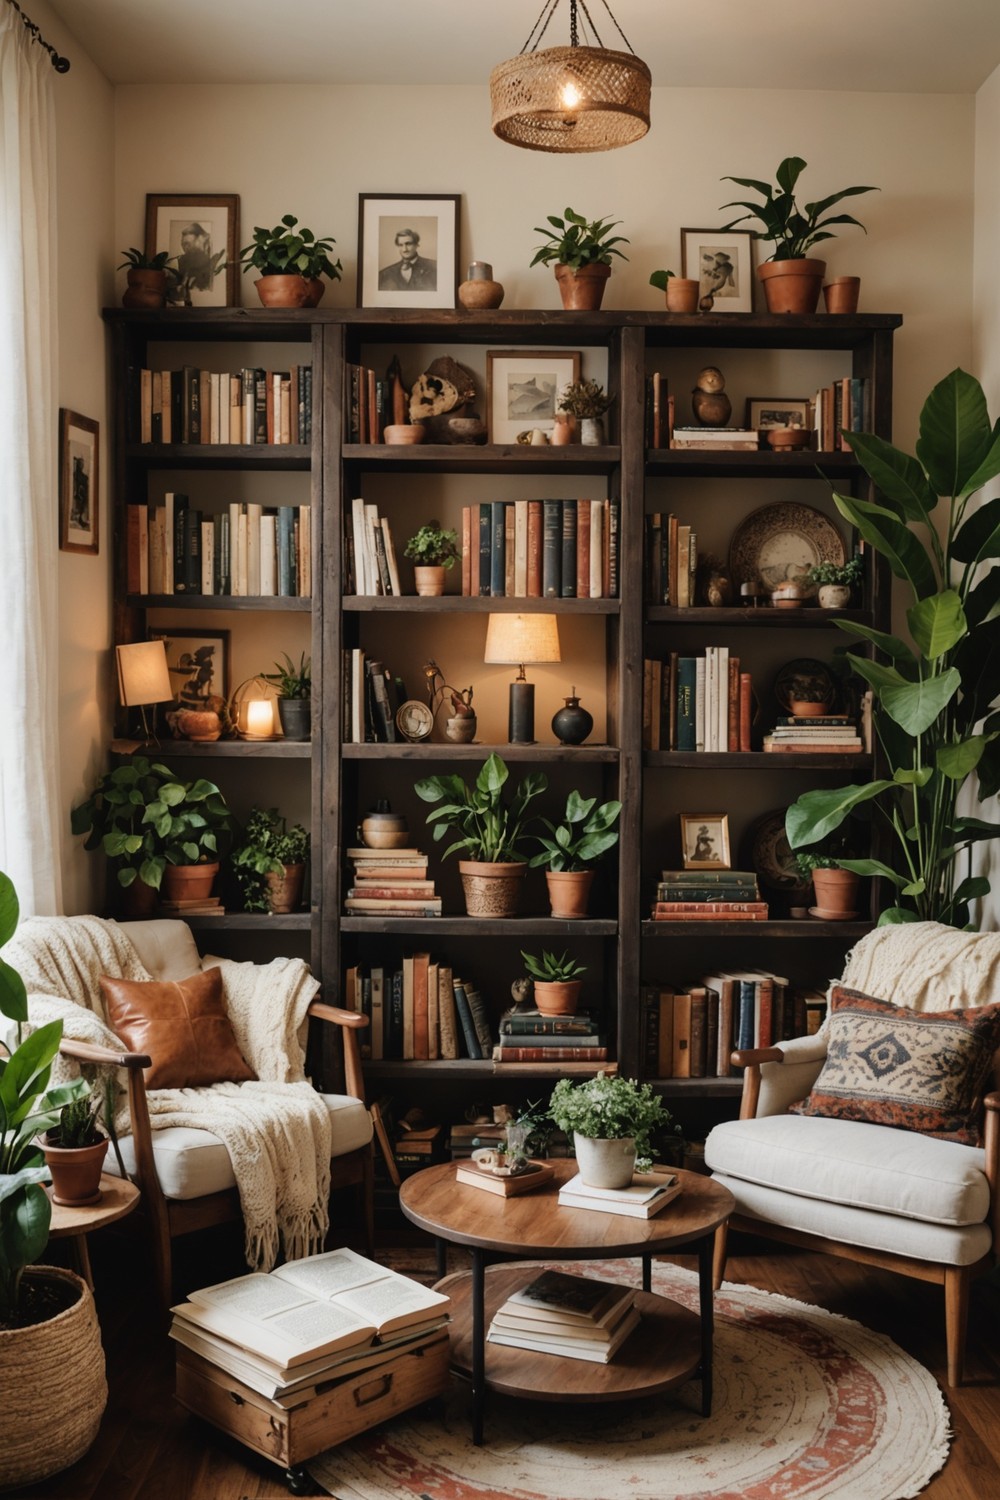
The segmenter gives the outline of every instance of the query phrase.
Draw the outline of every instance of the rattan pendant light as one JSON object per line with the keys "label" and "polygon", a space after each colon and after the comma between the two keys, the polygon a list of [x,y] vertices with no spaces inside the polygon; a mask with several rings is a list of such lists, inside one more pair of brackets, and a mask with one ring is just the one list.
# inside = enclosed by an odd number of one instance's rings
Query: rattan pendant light
{"label": "rattan pendant light", "polygon": [[[648,132],[651,76],[648,66],[634,54],[606,0],[600,1],[629,51],[604,49],[584,0],[570,0],[570,46],[536,50],[561,0],[548,0],[520,54],[495,66],[491,75],[492,129],[503,141],[529,149],[557,152],[600,152],[633,143]],[[585,29],[598,45],[579,45],[578,8],[583,13]]]}

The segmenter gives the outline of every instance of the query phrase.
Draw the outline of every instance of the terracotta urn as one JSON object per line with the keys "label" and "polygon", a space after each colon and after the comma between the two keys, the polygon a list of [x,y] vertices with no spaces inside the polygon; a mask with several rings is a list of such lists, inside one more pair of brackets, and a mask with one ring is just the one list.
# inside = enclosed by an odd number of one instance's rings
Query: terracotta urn
{"label": "terracotta urn", "polygon": [[699,294],[699,282],[695,279],[672,276],[667,279],[665,291],[665,302],[667,311],[671,313],[694,313],[698,312]]}
{"label": "terracotta urn", "polygon": [[598,263],[576,269],[559,263],[554,267],[564,310],[598,310],[601,305],[606,285],[611,273],[611,266]]}

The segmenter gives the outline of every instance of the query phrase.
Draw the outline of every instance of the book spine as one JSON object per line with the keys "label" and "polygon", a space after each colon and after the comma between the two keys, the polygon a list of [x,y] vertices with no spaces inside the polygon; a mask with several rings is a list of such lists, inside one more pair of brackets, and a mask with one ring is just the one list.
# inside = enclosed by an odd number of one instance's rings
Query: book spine
{"label": "book spine", "polygon": [[509,1016],[501,1019],[500,1030],[501,1036],[511,1035],[518,1036],[568,1036],[586,1034],[593,1028],[590,1019],[580,1020],[570,1018]]}
{"label": "book spine", "polygon": [[608,514],[608,598],[618,598],[620,592],[619,569],[619,545],[621,504],[619,499],[613,498],[609,501]]}
{"label": "book spine", "polygon": [[526,570],[526,597],[543,597],[543,571],[542,564],[543,542],[543,506],[541,501],[530,499],[527,503],[527,547]]}
{"label": "book spine", "polygon": [[575,597],[586,598],[590,596],[591,538],[591,517],[590,500],[577,500],[576,535]]}
{"label": "book spine", "polygon": [[658,1066],[659,1042],[659,1001],[658,992],[654,989],[646,989],[643,994],[642,1037],[643,1078],[649,1079],[661,1076]]}
{"label": "book spine", "polygon": [[478,592],[480,596],[490,596],[492,581],[492,506],[490,502],[481,502],[479,506],[479,531],[478,536],[479,558],[479,585]]}
{"label": "book spine", "polygon": [[492,1052],[493,1042],[486,1005],[477,987],[465,981],[465,993],[479,1047],[479,1055],[483,1058],[489,1058]]}
{"label": "book spine", "polygon": [[654,911],[675,914],[691,913],[697,916],[712,914],[719,914],[748,912],[759,914],[767,912],[767,904],[759,901],[717,900],[710,898],[706,900],[679,900],[675,899],[657,900],[654,904]]}
{"label": "book spine", "polygon": [[416,953],[413,957],[413,1044],[412,1057],[416,1060],[429,1060],[428,993],[429,953]]}
{"label": "book spine", "polygon": [[706,1077],[707,1067],[707,996],[703,987],[690,990],[691,1009],[690,1032],[690,1077],[695,1078]]}
{"label": "book spine", "polygon": [[403,974],[401,969],[394,971],[391,977],[391,985],[387,1010],[385,1018],[386,1022],[383,1046],[384,1058],[394,1060],[402,1060],[403,1052]]}
{"label": "book spine", "polygon": [[535,1046],[510,1046],[503,1044],[497,1051],[497,1061],[530,1062],[603,1061],[607,1059],[608,1051],[607,1046],[587,1047],[563,1046],[546,1048]]}
{"label": "book spine", "polygon": [[491,505],[491,539],[490,548],[489,593],[491,597],[505,597],[506,548],[506,527],[505,504],[501,501],[493,501]]}
{"label": "book spine", "polygon": [[562,503],[558,500],[544,500],[543,506],[542,571],[542,596],[548,598],[560,597],[561,591],[562,527]]}
{"label": "book spine", "polygon": [[452,968],[440,964],[438,974],[438,995],[440,1046],[441,1057],[446,1060],[456,1060],[459,1055],[459,1049],[457,1031],[458,1021],[455,1003]]}
{"label": "book spine", "polygon": [[481,1055],[477,1034],[469,1005],[464,981],[457,977],[453,977],[453,991],[457,1013],[464,1042],[466,1056],[471,1059],[478,1059]]}
{"label": "book spine", "polygon": [[657,1062],[658,1076],[664,1078],[673,1077],[674,998],[673,991],[669,989],[659,989],[658,994],[659,1018],[659,1042]]}
{"label": "book spine", "polygon": [[516,543],[515,532],[516,528],[515,513],[515,504],[507,501],[504,505],[504,550],[503,597],[515,597],[515,555]]}
{"label": "book spine", "polygon": [[561,543],[560,596],[566,598],[576,597],[577,562],[577,502],[573,500],[561,501]]}
{"label": "book spine", "polygon": [[695,728],[695,703],[696,667],[694,658],[679,657],[677,665],[676,704],[676,747],[678,751],[694,751],[696,747]]}
{"label": "book spine", "polygon": [[691,995],[686,992],[677,992],[673,998],[673,1069],[672,1076],[676,1078],[689,1078],[691,1074]]}

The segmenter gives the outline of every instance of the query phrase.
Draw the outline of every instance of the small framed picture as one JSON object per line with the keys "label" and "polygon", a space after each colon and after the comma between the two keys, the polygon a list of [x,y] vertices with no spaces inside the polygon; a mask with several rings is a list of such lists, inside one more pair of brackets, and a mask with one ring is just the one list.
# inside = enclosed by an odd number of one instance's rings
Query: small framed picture
{"label": "small framed picture", "polygon": [[579,351],[487,350],[487,403],[489,442],[498,444],[515,443],[519,433],[534,427],[548,433],[553,430],[557,399],[564,387],[580,380],[581,356]]}
{"label": "small framed picture", "polygon": [[59,497],[61,550],[97,555],[99,551],[99,423],[67,409],[60,409]]}
{"label": "small framed picture", "polygon": [[460,195],[407,194],[403,195],[359,194],[359,216],[357,302],[359,307],[450,309],[456,306]]}
{"label": "small framed picture", "polygon": [[730,849],[728,823],[728,814],[680,814],[683,869],[696,870],[730,869]]}
{"label": "small framed picture", "polygon": [[176,274],[168,278],[167,305],[207,307],[238,306],[239,256],[239,196],[235,194],[146,194],[146,252],[148,257],[166,250],[172,258],[168,268]]}
{"label": "small framed picture", "polygon": [[713,298],[711,310],[718,312],[753,312],[753,297],[752,234],[748,231],[725,231],[683,228],[681,232],[682,276],[699,280],[699,299]]}
{"label": "small framed picture", "polygon": [[808,398],[769,398],[747,397],[745,427],[758,430],[780,428],[810,428],[810,402]]}
{"label": "small framed picture", "polygon": [[217,698],[229,701],[229,651],[230,631],[194,628],[190,629],[149,629],[147,638],[164,642],[173,697],[170,703],[165,706],[167,713],[181,708],[200,709],[218,706],[210,700]]}

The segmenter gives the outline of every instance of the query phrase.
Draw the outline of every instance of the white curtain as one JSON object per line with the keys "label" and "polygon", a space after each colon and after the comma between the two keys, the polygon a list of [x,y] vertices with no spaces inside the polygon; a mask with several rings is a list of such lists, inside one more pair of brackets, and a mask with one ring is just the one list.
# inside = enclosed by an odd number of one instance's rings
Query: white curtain
{"label": "white curtain", "polygon": [[16,10],[0,3],[0,635],[3,670],[0,679],[0,867],[13,879],[24,915],[57,913],[62,905],[56,825],[58,803],[57,634],[57,428],[54,329],[55,139],[51,65],[48,53],[32,40]]}

